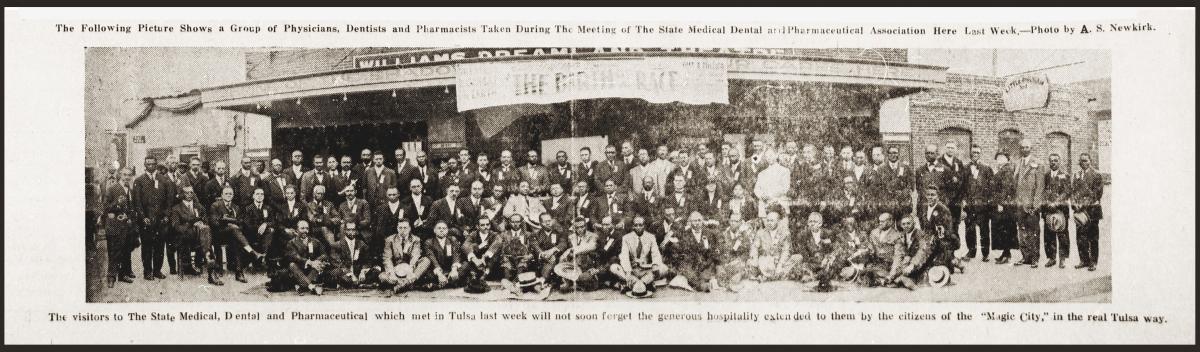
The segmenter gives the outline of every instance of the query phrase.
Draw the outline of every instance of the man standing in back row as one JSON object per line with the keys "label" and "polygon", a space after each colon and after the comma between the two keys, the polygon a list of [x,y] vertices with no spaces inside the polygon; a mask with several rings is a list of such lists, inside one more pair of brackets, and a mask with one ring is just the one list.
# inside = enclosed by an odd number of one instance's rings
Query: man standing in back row
{"label": "man standing in back row", "polygon": [[1104,182],[1100,174],[1095,171],[1091,163],[1090,157],[1087,153],[1079,155],[1079,162],[1080,170],[1076,172],[1073,182],[1073,189],[1071,195],[1071,204],[1076,218],[1085,217],[1085,221],[1077,223],[1077,244],[1080,262],[1075,268],[1080,269],[1085,267],[1090,271],[1095,271],[1098,260],[1099,250],[1098,246],[1099,228],[1099,222],[1103,215],[1101,204],[1101,199],[1103,195]]}

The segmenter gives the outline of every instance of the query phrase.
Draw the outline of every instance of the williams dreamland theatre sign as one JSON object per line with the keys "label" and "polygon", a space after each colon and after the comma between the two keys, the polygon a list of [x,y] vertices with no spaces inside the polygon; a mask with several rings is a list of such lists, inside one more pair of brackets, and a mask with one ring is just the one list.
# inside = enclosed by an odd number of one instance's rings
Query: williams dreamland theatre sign
{"label": "williams dreamland theatre sign", "polygon": [[357,56],[353,59],[355,68],[369,68],[464,60],[480,58],[583,54],[601,53],[675,52],[684,53],[715,53],[738,54],[781,55],[800,55],[798,49],[780,48],[452,48],[448,49],[418,50]]}

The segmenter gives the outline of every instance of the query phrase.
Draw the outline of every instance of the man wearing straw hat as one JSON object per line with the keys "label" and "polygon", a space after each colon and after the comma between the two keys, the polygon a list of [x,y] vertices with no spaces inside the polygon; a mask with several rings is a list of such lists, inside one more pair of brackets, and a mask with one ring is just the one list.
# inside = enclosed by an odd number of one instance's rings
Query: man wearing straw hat
{"label": "man wearing straw hat", "polygon": [[667,267],[663,262],[663,258],[656,241],[654,234],[645,231],[646,225],[646,219],[640,216],[635,216],[632,221],[632,230],[622,238],[622,248],[619,263],[611,266],[610,271],[615,275],[622,278],[624,282],[623,291],[643,288],[653,291],[654,287],[653,282],[667,273]]}
{"label": "man wearing straw hat", "polygon": [[1070,244],[1066,217],[1069,213],[1069,200],[1071,188],[1069,175],[1060,169],[1060,156],[1055,153],[1051,153],[1048,158],[1048,170],[1044,176],[1045,190],[1043,194],[1045,198],[1043,207],[1044,225],[1044,233],[1043,238],[1044,250],[1048,260],[1044,267],[1052,267],[1057,264],[1059,268],[1065,268],[1065,259],[1070,255]]}
{"label": "man wearing straw hat", "polygon": [[429,268],[429,259],[422,256],[422,251],[420,239],[412,233],[411,225],[406,221],[399,221],[396,226],[397,232],[385,239],[383,249],[383,272],[380,276],[380,280],[383,286],[392,288],[393,292],[401,292],[411,287],[416,281]]}

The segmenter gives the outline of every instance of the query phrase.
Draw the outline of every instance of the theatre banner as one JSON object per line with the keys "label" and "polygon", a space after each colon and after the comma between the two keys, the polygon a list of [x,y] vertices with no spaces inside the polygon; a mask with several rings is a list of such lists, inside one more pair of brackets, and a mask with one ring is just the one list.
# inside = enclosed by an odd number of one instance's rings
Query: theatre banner
{"label": "theatre banner", "polygon": [[526,103],[547,104],[579,99],[610,98],[639,98],[654,103],[680,102],[690,104],[728,103],[728,77],[726,67],[719,63],[681,58],[647,58],[619,60],[551,60],[458,64],[456,79],[457,106],[459,112],[486,107]]}

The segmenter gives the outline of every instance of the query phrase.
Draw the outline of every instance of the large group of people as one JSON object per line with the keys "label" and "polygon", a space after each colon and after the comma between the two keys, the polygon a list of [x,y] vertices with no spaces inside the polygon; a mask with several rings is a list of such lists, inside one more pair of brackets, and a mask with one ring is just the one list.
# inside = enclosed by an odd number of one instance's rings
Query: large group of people
{"label": "large group of people", "polygon": [[[435,165],[424,153],[396,149],[390,157],[377,150],[362,150],[359,157],[291,154],[289,162],[270,160],[269,165],[244,157],[235,171],[219,160],[204,169],[198,157],[183,163],[146,157],[140,176],[128,168],[113,170],[103,182],[101,223],[108,246],[107,286],[135,280],[130,256],[140,246],[142,279],[167,279],[162,272],[164,258],[172,274],[205,276],[212,285],[223,285],[228,274],[245,283],[247,269],[268,272],[269,285],[316,295],[329,288],[373,287],[394,292],[465,287],[468,292],[486,291],[489,280],[520,294],[533,287],[546,290],[615,290],[642,298],[664,285],[702,292],[739,289],[747,281],[791,280],[814,283],[814,291],[835,289],[831,282],[915,289],[934,274],[941,283],[972,259],[1007,264],[1019,248],[1021,258],[1011,264],[1062,268],[1070,250],[1066,222],[1076,222],[1079,269],[1096,270],[1103,182],[1084,153],[1073,176],[1062,170],[1063,156],[1051,154],[1042,168],[1028,143],[1022,143],[1020,155],[995,154],[993,165],[986,165],[979,146],[969,146],[969,160],[960,159],[957,144],[926,145],[922,167],[909,166],[896,146],[838,149],[789,141],[773,147],[755,139],[743,158],[743,146],[723,143],[717,151],[702,145],[671,149],[666,144],[638,150],[632,142],[606,146],[598,158],[586,147],[575,151],[578,162],[572,164],[567,151],[557,151],[555,161],[546,166],[535,149],[520,155],[506,149],[495,156],[466,150]],[[960,243],[959,223],[965,223],[964,243]],[[1043,265],[1038,255],[1043,245],[1047,258]],[[954,255],[965,244],[966,256]]]}

